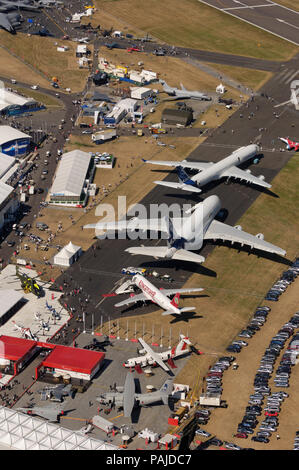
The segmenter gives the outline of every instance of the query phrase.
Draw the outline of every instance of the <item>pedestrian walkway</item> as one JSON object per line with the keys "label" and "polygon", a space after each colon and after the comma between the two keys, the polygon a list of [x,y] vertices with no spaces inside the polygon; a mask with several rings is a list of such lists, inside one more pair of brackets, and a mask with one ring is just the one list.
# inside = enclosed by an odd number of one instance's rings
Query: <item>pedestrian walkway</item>
{"label": "pedestrian walkway", "polygon": [[242,93],[248,95],[254,95],[256,96],[261,95],[257,92],[255,92],[251,89],[245,86],[233,79],[228,76],[221,73],[217,70],[212,67],[211,66],[189,57],[184,57],[182,60],[200,69],[204,72],[210,75],[219,79],[223,83],[236,89]]}

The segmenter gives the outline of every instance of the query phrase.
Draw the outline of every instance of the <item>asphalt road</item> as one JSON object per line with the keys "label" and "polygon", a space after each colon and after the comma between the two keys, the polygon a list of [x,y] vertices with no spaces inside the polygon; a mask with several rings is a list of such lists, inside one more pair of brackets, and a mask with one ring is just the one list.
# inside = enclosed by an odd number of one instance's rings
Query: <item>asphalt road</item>
{"label": "asphalt road", "polygon": [[290,9],[280,5],[270,0],[244,0],[240,1],[234,0],[198,0],[201,2],[214,8],[260,28],[277,36],[295,44],[299,45],[298,35],[299,25],[299,12]]}

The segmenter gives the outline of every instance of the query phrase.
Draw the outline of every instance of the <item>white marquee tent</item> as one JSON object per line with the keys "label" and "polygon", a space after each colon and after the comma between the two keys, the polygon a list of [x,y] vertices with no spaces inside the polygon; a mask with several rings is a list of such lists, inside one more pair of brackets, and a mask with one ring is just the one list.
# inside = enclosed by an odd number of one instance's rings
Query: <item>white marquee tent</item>
{"label": "white marquee tent", "polygon": [[62,248],[63,249],[54,256],[54,264],[56,265],[65,266],[69,266],[75,262],[79,257],[82,253],[82,250],[80,246],[78,246],[74,245],[70,240],[69,244]]}

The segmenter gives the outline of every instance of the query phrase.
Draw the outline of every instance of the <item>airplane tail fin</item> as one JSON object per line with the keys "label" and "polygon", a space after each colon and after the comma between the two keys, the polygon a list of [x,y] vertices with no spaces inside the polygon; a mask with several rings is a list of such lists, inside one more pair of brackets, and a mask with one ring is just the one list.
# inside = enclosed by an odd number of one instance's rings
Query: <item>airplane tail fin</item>
{"label": "airplane tail fin", "polygon": [[172,305],[176,307],[178,307],[180,295],[179,291],[178,293],[176,293],[171,302],[171,306]]}
{"label": "airplane tail fin", "polygon": [[187,346],[191,346],[192,344],[189,339],[189,338],[181,334],[180,337],[181,339],[177,346],[172,350],[172,354],[175,358],[175,356],[183,351],[187,351]]}
{"label": "airplane tail fin", "polygon": [[172,379],[167,379],[169,380],[166,380],[160,389],[161,394],[161,398],[164,404],[168,404],[168,398],[171,393],[172,393],[173,389],[173,384]]}
{"label": "airplane tail fin", "polygon": [[176,169],[180,183],[187,183],[190,179],[186,172],[185,171],[182,166],[177,166]]}
{"label": "airplane tail fin", "polygon": [[182,83],[181,84],[181,90],[186,91],[186,90]]}

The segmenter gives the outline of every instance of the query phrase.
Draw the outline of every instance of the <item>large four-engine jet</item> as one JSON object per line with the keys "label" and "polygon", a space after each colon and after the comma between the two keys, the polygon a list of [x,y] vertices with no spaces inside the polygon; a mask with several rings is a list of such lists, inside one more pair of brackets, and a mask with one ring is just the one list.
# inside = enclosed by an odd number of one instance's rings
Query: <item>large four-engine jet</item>
{"label": "large four-engine jet", "polygon": [[[200,193],[202,191],[200,188],[213,181],[223,178],[233,178],[270,189],[271,185],[264,181],[264,175],[257,177],[252,175],[250,170],[243,170],[237,167],[247,161],[253,158],[258,154],[259,150],[258,145],[252,144],[245,147],[241,147],[225,158],[216,163],[210,162],[194,162],[185,160],[181,161],[168,161],[142,160],[149,164],[176,167],[179,179],[178,183],[166,181],[154,181],[154,183],[176,189]],[[195,175],[190,178],[182,168],[187,168],[200,171]]]}
{"label": "large four-engine jet", "polygon": [[141,338],[137,338],[143,349],[139,351],[141,355],[137,357],[130,358],[125,362],[123,364],[124,367],[130,368],[140,364],[141,367],[145,367],[148,365],[158,365],[167,372],[170,372],[170,369],[164,363],[164,361],[172,360],[178,357],[184,356],[190,352],[188,346],[192,346],[190,340],[185,336],[181,334],[180,337],[180,341],[177,346],[165,351],[160,353],[154,352],[152,348]]}
{"label": "large four-engine jet", "polygon": [[143,232],[149,231],[164,234],[168,241],[166,246],[143,246],[127,248],[125,251],[135,255],[144,255],[156,258],[164,258],[168,259],[189,261],[199,263],[201,263],[206,259],[202,256],[193,252],[201,249],[205,240],[221,240],[248,246],[255,249],[283,256],[285,256],[286,251],[264,240],[264,236],[260,233],[255,236],[243,231],[240,226],[233,227],[214,219],[221,209],[221,202],[218,196],[212,195],[183,213],[183,217],[174,217],[172,220],[167,217],[162,218],[140,219],[137,217],[127,220],[86,225],[84,228],[94,228],[100,230],[116,231],[125,230],[128,232],[139,230]]}
{"label": "large four-engine jet", "polygon": [[288,138],[280,138],[280,140],[286,144],[287,148],[287,150],[292,150],[296,151],[299,150],[299,142],[295,142],[291,140]]}
{"label": "large four-engine jet", "polygon": [[181,83],[181,89],[173,87],[171,87],[163,80],[159,82],[163,85],[163,89],[169,96],[174,96],[178,99],[186,99],[188,98],[193,99],[197,99],[209,101],[211,100],[211,98],[205,94],[201,92],[197,91],[187,91]]}
{"label": "large four-engine jet", "polygon": [[[194,311],[196,307],[187,307],[179,308],[178,306],[179,298],[181,293],[190,293],[204,290],[201,288],[194,288],[172,289],[159,289],[153,285],[150,281],[140,274],[136,274],[132,279],[132,281],[137,287],[141,289],[142,293],[136,295],[132,294],[129,298],[116,304],[115,307],[122,307],[138,302],[151,301],[155,303],[165,310],[162,315],[178,315],[184,312]],[[171,301],[168,297],[174,294],[174,297]]]}
{"label": "large four-engine jet", "polygon": [[125,418],[126,417],[130,417],[134,407],[141,406],[147,406],[161,402],[164,404],[168,404],[168,400],[173,390],[172,379],[167,379],[160,389],[150,393],[136,393],[133,375],[131,372],[128,372],[126,378],[124,386],[116,387],[116,391],[105,392],[95,399],[99,402],[99,403],[114,406],[118,408],[123,408]]}

